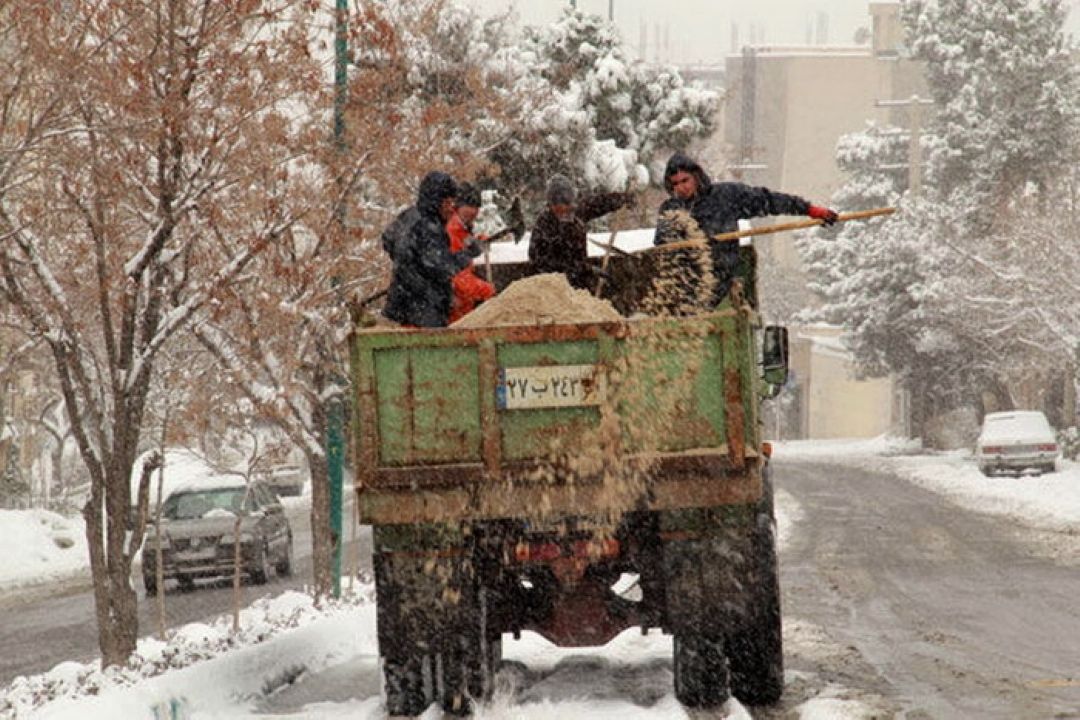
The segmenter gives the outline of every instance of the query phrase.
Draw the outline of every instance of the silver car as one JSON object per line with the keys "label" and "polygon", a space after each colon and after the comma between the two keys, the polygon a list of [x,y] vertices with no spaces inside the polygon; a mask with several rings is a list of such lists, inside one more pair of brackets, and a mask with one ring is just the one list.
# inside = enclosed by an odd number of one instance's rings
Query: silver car
{"label": "silver car", "polygon": [[997,472],[1005,471],[1018,473],[1028,469],[1034,469],[1041,472],[1054,472],[1060,453],[1055,433],[1043,413],[1038,411],[1008,411],[986,414],[982,429],[975,448],[975,457],[980,471],[989,476]]}
{"label": "silver car", "polygon": [[262,481],[280,497],[291,496],[298,496],[302,494],[305,481],[305,472],[303,467],[299,464],[286,463],[273,466],[265,476]]}
{"label": "silver car", "polygon": [[[266,583],[272,566],[281,577],[291,574],[293,537],[290,525],[277,496],[259,481],[246,484],[241,480],[221,479],[213,483],[203,483],[176,489],[169,494],[162,506],[161,537],[162,579],[176,579],[183,589],[193,588],[196,578],[232,576],[235,567],[237,531],[239,535],[241,572],[257,584]],[[158,592],[157,559],[157,529],[150,526],[144,542],[142,556],[144,585],[148,596]]]}

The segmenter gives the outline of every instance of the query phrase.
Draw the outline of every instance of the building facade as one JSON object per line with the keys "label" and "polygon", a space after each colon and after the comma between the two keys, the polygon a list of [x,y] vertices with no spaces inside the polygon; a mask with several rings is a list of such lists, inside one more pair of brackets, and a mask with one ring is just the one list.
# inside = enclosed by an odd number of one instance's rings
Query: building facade
{"label": "building facade", "polygon": [[[726,165],[711,166],[715,175],[798,195],[825,205],[845,180],[835,161],[837,142],[844,135],[865,129],[870,122],[917,131],[922,123],[928,95],[923,67],[905,56],[899,2],[873,2],[868,5],[871,27],[867,44],[854,46],[748,46],[728,58],[725,66],[726,90],[720,128],[707,155],[727,158]],[[786,437],[813,438],[872,437],[884,434],[908,434],[906,396],[891,379],[861,379],[842,341],[840,329],[817,325],[792,329],[792,377],[776,423]],[[764,235],[756,244],[762,262],[794,280],[791,286],[806,287],[801,264],[792,234]],[[768,319],[770,310],[767,297],[762,310]],[[836,207],[840,212],[868,209]]]}

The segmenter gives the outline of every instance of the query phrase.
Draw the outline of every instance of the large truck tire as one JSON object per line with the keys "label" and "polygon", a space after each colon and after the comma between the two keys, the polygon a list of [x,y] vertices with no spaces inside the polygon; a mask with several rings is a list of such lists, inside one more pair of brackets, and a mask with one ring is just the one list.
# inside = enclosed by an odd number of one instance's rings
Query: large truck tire
{"label": "large truck tire", "polygon": [[724,635],[727,613],[723,590],[731,581],[726,570],[728,566],[726,555],[727,539],[721,536],[664,542],[664,567],[667,621],[674,637],[674,681],[676,698],[687,708],[708,708],[722,706],[730,696],[729,672],[724,646]]}
{"label": "large truck tire", "polygon": [[777,547],[773,506],[773,486],[767,465],[763,472],[764,494],[758,505],[751,547],[751,561],[747,565],[747,576],[744,581],[749,594],[744,617],[725,635],[725,650],[730,666],[732,694],[743,703],[751,705],[765,705],[777,702],[783,693],[783,645]]}
{"label": "large truck tire", "polygon": [[676,633],[674,640],[674,687],[676,698],[687,708],[710,708],[722,706],[729,699],[729,687],[728,668],[722,641],[690,632]]}
{"label": "large truck tire", "polygon": [[758,553],[758,575],[748,587],[751,594],[751,604],[745,619],[725,637],[725,652],[730,664],[732,694],[742,702],[751,705],[764,705],[778,702],[783,691],[783,650],[779,587],[775,551],[775,535],[771,528],[754,542]]}
{"label": "large truck tire", "polygon": [[494,674],[501,659],[501,635],[488,627],[484,593],[468,552],[431,556],[387,553],[378,550],[378,534],[376,530],[375,570],[378,638],[383,667],[387,712],[391,715],[418,715],[436,701],[448,714],[461,715],[471,712],[473,702],[490,696]]}

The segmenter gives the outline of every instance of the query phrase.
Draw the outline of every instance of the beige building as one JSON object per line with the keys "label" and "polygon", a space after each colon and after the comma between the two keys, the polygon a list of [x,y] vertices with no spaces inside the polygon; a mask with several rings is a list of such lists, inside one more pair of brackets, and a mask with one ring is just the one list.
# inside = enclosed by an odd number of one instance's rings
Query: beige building
{"label": "beige building", "polygon": [[[796,194],[825,205],[844,179],[834,159],[840,136],[865,129],[869,122],[909,129],[922,126],[928,92],[921,65],[905,58],[899,2],[870,2],[868,8],[871,31],[864,46],[748,46],[728,58],[725,67],[726,94],[719,131],[710,147],[701,149],[702,158],[725,157],[726,163],[708,165],[716,176]],[[859,380],[849,354],[840,342],[840,329],[817,326],[792,329],[791,342],[794,379],[778,405],[784,415],[775,421],[783,436],[810,438],[873,437],[887,433],[906,434],[906,399],[890,379]],[[801,263],[791,235],[772,235],[755,242],[763,261],[796,278],[802,278]],[[801,279],[784,288],[802,287]],[[867,209],[838,207],[839,212]],[[770,304],[766,298],[763,309],[768,317]]]}
{"label": "beige building", "polygon": [[[728,176],[748,183],[794,193],[825,205],[844,180],[834,158],[839,137],[866,128],[868,122],[909,128],[926,113],[925,100],[928,94],[921,65],[904,57],[899,2],[871,2],[868,6],[872,27],[869,44],[858,46],[746,46],[741,54],[729,57],[726,64],[727,94],[723,110],[723,144],[728,160]],[[790,238],[775,238],[766,243],[775,260],[795,270],[800,264]],[[920,95],[923,102],[911,102]],[[836,208],[842,211],[864,208]]]}
{"label": "beige building", "polygon": [[851,356],[840,340],[840,328],[823,325],[790,327],[791,370],[794,381],[786,391],[791,394],[785,408],[784,428],[786,436],[804,438],[869,438],[885,435],[907,435],[905,420],[907,414],[905,395],[895,390],[893,381],[886,379],[861,379],[856,376]]}

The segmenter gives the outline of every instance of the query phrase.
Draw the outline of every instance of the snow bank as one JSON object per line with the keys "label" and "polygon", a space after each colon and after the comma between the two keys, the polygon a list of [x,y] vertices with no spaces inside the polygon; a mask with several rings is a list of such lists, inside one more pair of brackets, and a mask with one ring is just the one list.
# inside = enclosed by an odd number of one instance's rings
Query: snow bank
{"label": "snow bank", "polygon": [[32,584],[44,583],[87,573],[89,560],[84,523],[80,517],[68,518],[49,511],[33,510],[0,510],[0,535],[5,541],[4,561],[0,565],[0,590],[7,590]]}
{"label": "snow bank", "polygon": [[370,585],[341,601],[328,601],[323,608],[316,608],[310,596],[295,592],[257,601],[241,612],[241,632],[231,632],[231,616],[223,616],[210,625],[195,623],[179,628],[166,643],[152,638],[143,638],[127,667],[102,670],[98,662],[88,664],[62,663],[46,673],[30,678],[17,678],[0,701],[0,717],[58,720],[65,718],[85,720],[150,717],[173,704],[187,717],[223,718],[246,714],[256,699],[303,672],[315,672],[357,656],[376,653],[374,602]]}
{"label": "snow bank", "polygon": [[808,459],[851,464],[864,469],[897,474],[922,487],[940,494],[954,503],[977,512],[1008,517],[1028,527],[1061,532],[1073,532],[1080,521],[1080,464],[1072,461],[1059,461],[1059,471],[1039,476],[1034,475],[985,477],[978,469],[970,451],[962,450],[940,453],[920,452],[918,442],[888,437],[881,437],[869,440],[820,440],[774,443],[774,456],[778,461]]}

